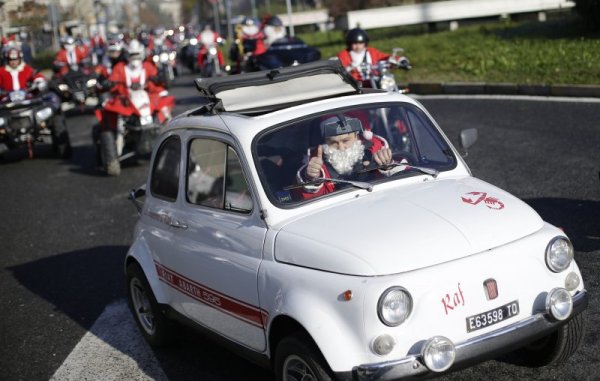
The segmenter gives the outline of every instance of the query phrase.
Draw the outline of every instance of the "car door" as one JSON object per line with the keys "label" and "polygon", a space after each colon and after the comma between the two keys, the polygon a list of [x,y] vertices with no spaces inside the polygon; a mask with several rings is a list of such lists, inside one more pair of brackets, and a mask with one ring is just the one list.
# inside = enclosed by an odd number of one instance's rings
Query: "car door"
{"label": "car door", "polygon": [[179,208],[170,216],[174,222],[170,230],[174,233],[173,248],[167,253],[161,253],[161,272],[164,276],[162,280],[168,284],[174,307],[193,320],[233,340],[257,350],[266,349],[263,312],[259,307],[257,278],[266,230],[238,153],[233,144],[226,136],[212,134],[208,136],[191,135],[185,143],[184,171]]}

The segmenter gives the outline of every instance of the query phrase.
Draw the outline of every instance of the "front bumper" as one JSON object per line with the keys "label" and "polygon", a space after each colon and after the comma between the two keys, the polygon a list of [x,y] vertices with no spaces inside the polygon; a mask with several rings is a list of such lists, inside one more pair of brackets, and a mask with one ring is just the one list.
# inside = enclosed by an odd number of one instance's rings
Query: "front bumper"
{"label": "front bumper", "polygon": [[[556,321],[544,313],[539,313],[510,325],[455,345],[456,357],[453,365],[448,371],[455,370],[491,359],[546,336],[568,321]],[[420,353],[392,361],[360,365],[353,369],[353,375],[350,379],[360,381],[383,380],[396,380],[418,376],[421,378],[432,372],[424,365]],[[588,305],[588,294],[585,289],[573,296],[573,310],[571,318],[582,312]]]}

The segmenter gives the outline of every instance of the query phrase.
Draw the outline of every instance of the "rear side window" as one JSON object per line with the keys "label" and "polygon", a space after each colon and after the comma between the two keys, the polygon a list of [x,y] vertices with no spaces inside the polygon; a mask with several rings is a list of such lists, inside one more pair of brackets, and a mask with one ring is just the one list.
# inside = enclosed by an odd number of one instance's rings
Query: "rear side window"
{"label": "rear side window", "polygon": [[177,199],[179,184],[179,174],[181,154],[181,145],[179,137],[173,136],[164,141],[157,153],[155,159],[151,177],[151,185],[150,189],[153,196],[169,201],[173,202]]}

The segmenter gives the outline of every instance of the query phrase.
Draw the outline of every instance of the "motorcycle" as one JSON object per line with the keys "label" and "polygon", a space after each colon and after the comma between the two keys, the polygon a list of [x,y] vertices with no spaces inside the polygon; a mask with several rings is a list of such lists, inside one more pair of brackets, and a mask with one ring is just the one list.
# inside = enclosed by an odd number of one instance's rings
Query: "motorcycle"
{"label": "motorcycle", "polygon": [[[394,75],[390,70],[394,68],[400,68],[406,70],[410,70],[412,67],[408,59],[404,56],[399,55],[403,52],[403,48],[394,48],[389,59],[378,62],[374,64],[370,64],[365,62],[355,69],[359,71],[361,78],[363,87],[386,90],[387,91],[403,93],[407,93],[409,89],[400,89],[397,83]],[[349,71],[353,69],[352,67],[346,69]]]}
{"label": "motorcycle", "polygon": [[54,111],[51,100],[40,93],[39,88],[28,88],[28,89],[12,91],[0,97],[0,156],[13,149],[26,146],[29,158],[33,158],[33,145],[40,142],[45,143],[50,142],[55,153],[62,158],[68,158],[72,152],[69,135],[63,115]]}
{"label": "motorcycle", "polygon": [[[231,72],[234,74],[241,72],[251,72],[281,68],[316,61],[320,59],[321,55],[320,51],[305,44],[301,39],[294,37],[283,37],[273,42],[265,52],[259,55],[255,55],[252,53],[246,53],[241,57],[242,59],[237,72]],[[246,47],[247,42],[245,40],[242,47],[231,47],[238,50],[242,49],[246,52],[252,52],[253,46]]]}
{"label": "motorcycle", "polygon": [[218,37],[216,43],[205,45],[199,50],[198,55],[203,55],[197,60],[203,62],[202,67],[198,62],[198,66],[200,69],[201,76],[206,78],[216,76],[221,76],[223,73],[218,57],[219,51],[219,46],[224,45],[224,40],[220,37]]}
{"label": "motorcycle", "polygon": [[61,99],[61,111],[67,111],[78,107],[82,112],[88,106],[94,106],[98,105],[97,82],[97,75],[93,72],[79,65],[70,65],[68,70],[63,76],[56,76],[51,80],[50,85],[51,90],[55,92]]}
{"label": "motorcycle", "polygon": [[98,163],[103,165],[108,175],[119,175],[121,170],[121,162],[136,155],[141,156],[151,153],[154,138],[159,134],[161,129],[170,118],[174,103],[174,98],[167,95],[165,90],[160,96],[158,102],[152,102],[146,89],[133,87],[129,89],[128,94],[124,102],[106,102],[103,110],[96,110],[96,116],[99,122],[93,128],[93,139],[95,143]]}
{"label": "motorcycle", "polygon": [[168,88],[178,74],[177,67],[177,52],[174,50],[158,49],[158,48],[153,51],[152,60],[156,66],[160,77],[163,79],[164,86]]}

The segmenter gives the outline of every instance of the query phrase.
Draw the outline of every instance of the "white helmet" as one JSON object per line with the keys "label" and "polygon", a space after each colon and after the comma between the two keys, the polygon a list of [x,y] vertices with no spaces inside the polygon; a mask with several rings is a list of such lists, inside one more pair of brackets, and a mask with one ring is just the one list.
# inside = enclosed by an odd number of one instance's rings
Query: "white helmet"
{"label": "white helmet", "polygon": [[144,47],[139,41],[134,39],[130,43],[127,50],[129,57],[130,60],[134,59],[138,59],[143,60],[145,57],[145,51]]}

